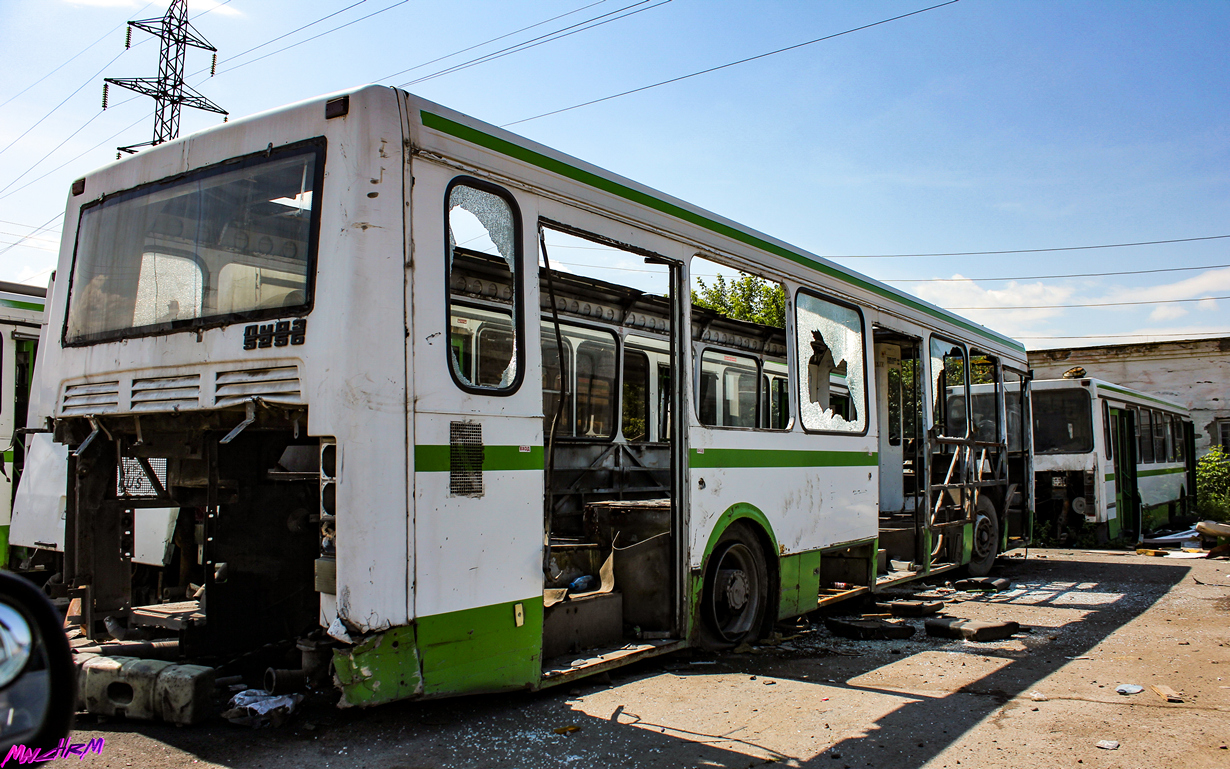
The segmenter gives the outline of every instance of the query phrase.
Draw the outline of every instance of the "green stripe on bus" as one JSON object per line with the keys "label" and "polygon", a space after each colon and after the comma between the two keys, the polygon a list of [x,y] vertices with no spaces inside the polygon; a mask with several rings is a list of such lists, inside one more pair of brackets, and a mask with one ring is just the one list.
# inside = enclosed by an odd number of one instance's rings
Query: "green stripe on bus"
{"label": "green stripe on bus", "polygon": [[[529,451],[522,451],[520,446],[508,446],[488,445],[483,447],[483,471],[536,470],[542,470],[544,466],[544,450],[542,446],[529,446]],[[415,470],[419,472],[448,472],[451,468],[449,445],[416,445],[414,450]]]}
{"label": "green stripe on bus", "polygon": [[1142,477],[1156,476],[1170,474],[1185,473],[1187,468],[1162,468],[1160,469],[1138,471],[1137,476]]}
{"label": "green stripe on bus", "polygon": [[41,312],[44,310],[44,305],[30,302],[4,299],[0,299],[0,307],[4,307]]}
{"label": "green stripe on bus", "polygon": [[10,463],[14,461],[14,451],[10,450],[6,450],[2,452],[2,458],[4,463]]}
{"label": "green stripe on bus", "polygon": [[1115,473],[1108,473],[1110,474],[1106,474],[1104,480],[1107,482],[1114,481],[1116,477]]}
{"label": "green stripe on bus", "polygon": [[1188,411],[1187,407],[1177,403],[1164,400],[1151,396],[1131,391],[1108,385],[1098,384],[1098,390],[1106,390],[1126,395],[1130,397],[1151,401],[1177,409]]}
{"label": "green stripe on bus", "polygon": [[878,466],[878,454],[864,451],[815,451],[736,449],[711,449],[692,449],[690,453],[690,466],[695,469],[708,468],[756,468],[851,467]]}
{"label": "green stripe on bus", "polygon": [[946,311],[928,306],[917,300],[815,260],[674,204],[506,140],[422,109],[420,114],[424,126],[527,163],[644,206],[810,268],[833,278],[954,324],[966,330],[1024,353],[1026,348],[1022,344]]}

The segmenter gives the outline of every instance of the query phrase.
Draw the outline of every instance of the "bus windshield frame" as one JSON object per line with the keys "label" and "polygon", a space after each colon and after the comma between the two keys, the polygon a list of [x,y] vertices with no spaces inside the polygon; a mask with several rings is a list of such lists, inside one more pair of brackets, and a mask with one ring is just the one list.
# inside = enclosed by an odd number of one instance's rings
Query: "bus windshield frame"
{"label": "bus windshield frame", "polygon": [[62,341],[68,347],[226,325],[269,318],[307,315],[313,303],[325,159],[325,139],[318,138],[243,156],[94,200],[82,206],[76,237]]}

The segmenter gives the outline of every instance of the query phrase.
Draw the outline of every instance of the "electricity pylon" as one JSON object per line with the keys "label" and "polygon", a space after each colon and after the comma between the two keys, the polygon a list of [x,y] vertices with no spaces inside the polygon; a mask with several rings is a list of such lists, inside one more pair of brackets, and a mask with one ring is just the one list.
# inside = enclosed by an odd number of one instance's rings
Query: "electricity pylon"
{"label": "electricity pylon", "polygon": [[[158,78],[105,78],[105,82],[155,98],[156,107],[153,140],[118,148],[122,152],[135,153],[139,147],[154,146],[178,137],[181,107],[185,106],[224,115],[228,113],[184,82],[186,51],[189,46],[214,52],[214,66],[216,66],[216,49],[187,21],[187,0],[172,0],[163,17],[128,22],[126,47],[131,47],[131,32],[133,27],[160,37],[161,48]],[[103,105],[106,109],[107,96],[104,89]]]}

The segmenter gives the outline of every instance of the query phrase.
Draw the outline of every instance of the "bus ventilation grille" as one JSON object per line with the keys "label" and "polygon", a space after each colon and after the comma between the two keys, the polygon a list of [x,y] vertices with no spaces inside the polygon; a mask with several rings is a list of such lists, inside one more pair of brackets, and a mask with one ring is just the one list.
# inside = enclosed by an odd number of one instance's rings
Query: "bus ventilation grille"
{"label": "bus ventilation grille", "polygon": [[483,480],[482,469],[484,454],[481,424],[462,422],[450,422],[450,493],[457,495],[478,496],[483,494]]}

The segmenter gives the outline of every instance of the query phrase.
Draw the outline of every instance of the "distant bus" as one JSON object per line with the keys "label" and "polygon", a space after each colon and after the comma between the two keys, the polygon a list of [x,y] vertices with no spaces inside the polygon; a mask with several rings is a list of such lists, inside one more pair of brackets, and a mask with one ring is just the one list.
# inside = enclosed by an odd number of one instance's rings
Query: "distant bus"
{"label": "distant bus", "polygon": [[0,567],[9,566],[9,533],[14,492],[25,465],[24,443],[16,438],[16,429],[26,425],[33,371],[44,310],[45,288],[0,281],[0,447],[3,471],[0,475]]}
{"label": "distant bus", "polygon": [[[46,497],[19,498],[19,515],[60,525],[66,590],[80,601],[82,628],[97,642],[132,629],[175,644],[181,659],[260,677],[260,667],[283,668],[286,648],[302,651],[302,669],[269,673],[275,679],[326,681],[331,659],[343,704],[364,705],[416,697],[546,687],[691,645],[729,647],[767,634],[775,621],[914,579],[963,569],[985,575],[1002,549],[1027,541],[1031,508],[1027,359],[1021,343],[833,263],[584,162],[396,89],[372,86],[237,120],[115,162],[73,183],[32,413],[63,452],[64,522]],[[691,303],[693,276],[715,269],[761,277],[779,292],[781,314],[749,321]],[[161,510],[166,561],[140,562],[135,538],[147,511]],[[93,692],[132,692],[126,667],[90,669]],[[624,264],[626,280],[602,279],[573,265],[585,253],[593,264]],[[103,714],[128,707],[99,694],[88,707]],[[968,409],[970,386],[982,388],[977,415]],[[632,285],[644,273],[659,287]]]}
{"label": "distant bus", "polygon": [[1194,501],[1195,481],[1194,430],[1188,409],[1173,401],[1094,378],[1033,381],[1033,432],[1037,525],[1049,526],[1051,535],[1070,543],[1083,531],[1091,532],[1098,542],[1123,539],[1133,542],[1141,540],[1151,518],[1158,523],[1188,511]]}

